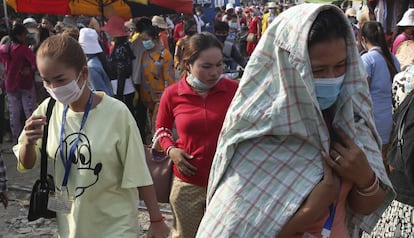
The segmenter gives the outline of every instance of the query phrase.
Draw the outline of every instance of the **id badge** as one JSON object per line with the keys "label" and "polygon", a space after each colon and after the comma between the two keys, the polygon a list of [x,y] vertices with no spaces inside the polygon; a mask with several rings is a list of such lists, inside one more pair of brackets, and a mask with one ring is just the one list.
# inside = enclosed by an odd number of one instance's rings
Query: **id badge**
{"label": "id badge", "polygon": [[58,213],[63,213],[68,214],[71,212],[73,203],[73,199],[70,199],[63,196],[50,196],[48,200],[48,203],[47,208],[52,211],[54,211]]}

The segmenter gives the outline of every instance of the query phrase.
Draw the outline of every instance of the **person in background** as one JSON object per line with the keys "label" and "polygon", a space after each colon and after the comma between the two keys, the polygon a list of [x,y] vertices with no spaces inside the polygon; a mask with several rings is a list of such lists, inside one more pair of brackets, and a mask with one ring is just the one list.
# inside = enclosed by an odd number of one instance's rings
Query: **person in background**
{"label": "person in background", "polygon": [[222,17],[221,21],[226,22],[228,21],[228,15],[230,15],[234,14],[234,7],[232,3],[227,3],[225,7],[224,15]]}
{"label": "person in background", "polygon": [[198,16],[204,24],[201,27],[201,31],[199,32],[210,31],[211,31],[211,27],[210,23],[205,15],[204,16],[203,10],[201,6],[197,6],[195,9],[196,16]]}
{"label": "person in background", "polygon": [[228,110],[218,142],[210,173],[207,192],[207,207],[196,237],[251,237],[276,238],[329,237],[342,238],[355,237],[361,227],[369,232],[395,195],[381,158],[381,143],[373,122],[370,96],[366,81],[366,72],[361,62],[352,30],[342,10],[333,5],[313,4],[300,4],[285,11],[275,19],[263,36],[260,43],[249,60],[235,96]]}
{"label": "person in background", "polygon": [[5,209],[6,208],[7,208],[9,200],[8,190],[7,181],[8,181],[6,173],[6,168],[1,152],[0,153],[0,203],[2,203]]}
{"label": "person in background", "polygon": [[131,78],[132,74],[132,61],[135,57],[135,56],[128,41],[128,35],[124,28],[124,19],[118,16],[112,16],[108,21],[106,25],[100,29],[106,32],[113,37],[114,46],[109,58],[109,64],[113,75],[109,75],[112,80],[111,81],[112,87],[116,98],[124,102],[130,110],[133,115],[134,113],[133,99],[135,92],[135,88],[133,82]]}
{"label": "person in background", "polygon": [[[140,198],[145,202],[150,216],[149,237],[164,238],[168,236],[169,230],[159,209],[150,174],[146,165],[144,148],[131,112],[122,102],[99,92],[92,92],[88,86],[88,70],[86,58],[81,47],[76,40],[66,35],[54,35],[45,40],[38,50],[37,57],[38,68],[46,88],[55,102],[48,125],[47,157],[54,162],[53,176],[58,196],[50,196],[48,200],[55,199],[71,204],[71,210],[52,205],[48,208],[57,211],[58,235],[63,238],[74,237],[125,237],[136,238],[140,231],[137,221],[137,202]],[[51,99],[46,99],[26,122],[24,130],[19,138],[19,143],[13,148],[17,159],[17,167],[19,171],[26,171],[39,164],[41,143],[47,105]]]}
{"label": "person in background", "polygon": [[221,8],[219,7],[215,7],[215,14],[216,12],[215,16],[214,21],[222,21],[223,13]]}
{"label": "person in background", "polygon": [[227,23],[229,27],[228,34],[228,40],[232,40],[235,44],[236,43],[238,34],[238,30],[237,15],[235,14],[228,14],[226,23]]}
{"label": "person in background", "polygon": [[[213,34],[204,32],[190,37],[188,43],[188,48],[185,52],[182,63],[185,71],[180,81],[167,88],[162,95],[156,123],[156,132],[154,136],[161,146],[164,152],[170,157],[174,164],[174,177],[170,197],[170,202],[174,218],[172,233],[172,238],[191,238],[195,237],[199,223],[204,213],[205,207],[206,189],[210,167],[215,151],[217,139],[228,107],[237,88],[237,81],[220,77],[223,70],[222,53],[222,45]],[[172,134],[174,123],[179,138],[175,141]]]}
{"label": "person in background", "polygon": [[358,27],[358,21],[356,17],[356,11],[353,7],[349,8],[345,11],[345,15],[347,16],[348,20],[351,25],[354,32],[355,38],[358,39],[359,28]]}
{"label": "person in background", "polygon": [[23,20],[23,24],[26,28],[28,31],[26,43],[29,47],[29,48],[33,49],[37,42],[36,39],[36,35],[38,32],[38,25],[37,21],[33,18],[32,17],[28,17]]}
{"label": "person in background", "polygon": [[397,24],[398,28],[397,33],[398,34],[395,38],[393,42],[392,49],[392,54],[396,54],[399,45],[403,42],[407,40],[413,40],[414,26],[414,8],[409,8],[404,14],[402,18]]}
{"label": "person in background", "polygon": [[49,30],[50,34],[50,35],[54,35],[56,32],[54,28],[54,24],[51,18],[47,15],[46,15],[42,17],[41,22],[41,26]]}
{"label": "person in background", "polygon": [[11,42],[0,46],[0,62],[4,65],[6,73],[4,84],[5,91],[8,99],[8,105],[10,120],[10,125],[13,139],[13,143],[17,143],[17,139],[23,128],[23,123],[22,118],[27,119],[32,113],[36,107],[36,94],[34,84],[34,74],[36,70],[36,66],[35,55],[31,49],[26,44],[27,29],[21,24],[15,24],[11,30],[10,35]]}
{"label": "person in background", "polygon": [[148,27],[152,25],[151,19],[144,17],[140,17],[135,23],[135,29],[138,36],[136,40],[130,43],[131,48],[135,57],[132,61],[132,81],[134,85],[136,92],[137,98],[135,106],[135,116],[137,124],[141,134],[141,138],[144,144],[147,144],[146,132],[147,118],[147,109],[142,101],[142,99],[139,95],[141,84],[143,80],[142,78],[143,74],[142,55],[146,50],[143,45],[142,41],[141,32]]}
{"label": "person in background", "polygon": [[[403,133],[403,138],[407,138],[404,142],[403,148],[397,145],[399,143],[397,133],[398,128],[397,124],[401,117],[403,117],[404,108],[408,106],[409,96],[413,88],[414,68],[414,43],[406,41],[403,45],[408,44],[403,48],[407,61],[401,63],[402,67],[402,71],[398,73],[394,76],[392,85],[393,111],[393,119],[395,124],[389,149],[386,160],[386,165],[389,170],[389,177],[397,194],[395,198],[382,215],[381,218],[370,234],[363,233],[363,238],[380,237],[396,237],[401,238],[410,237],[414,237],[414,228],[412,220],[414,216],[414,192],[412,180],[414,176],[410,171],[409,164],[405,158],[411,159],[412,147],[412,139],[407,137],[412,133],[413,128],[406,124]],[[409,123],[412,117],[412,111],[408,110],[404,120]]]}
{"label": "person in background", "polygon": [[262,18],[262,22],[261,27],[262,27],[261,32],[261,34],[265,34],[264,33],[268,27],[272,22],[274,20],[278,13],[277,10],[277,6],[275,2],[268,2],[267,5],[268,12],[264,14]]}
{"label": "person in background", "polygon": [[[49,96],[44,87],[43,86],[43,81],[40,76],[37,70],[36,69],[34,77],[36,93],[37,104],[39,104],[45,99]],[[34,53],[35,55],[37,51],[42,42],[50,36],[50,32],[46,28],[39,26],[36,34],[35,35],[36,43],[33,47],[32,49]]]}
{"label": "person in background", "polygon": [[89,74],[88,78],[90,83],[90,88],[94,91],[101,91],[105,92],[109,97],[114,95],[110,79],[103,67],[103,65],[98,55],[103,52],[98,40],[98,36],[97,32],[93,29],[89,28],[81,28],[79,35],[79,43],[82,47],[83,51],[87,58],[87,65],[89,69]]}
{"label": "person in background", "polygon": [[184,29],[185,35],[180,39],[176,42],[176,47],[174,57],[174,66],[176,75],[176,79],[177,79],[181,78],[181,74],[186,70],[182,68],[182,60],[185,53],[186,47],[186,42],[187,44],[189,38],[196,33],[197,33],[196,28],[196,23],[191,19],[184,22]]}
{"label": "person in background", "polygon": [[376,128],[381,138],[383,159],[385,160],[389,144],[393,124],[392,115],[392,85],[394,76],[401,71],[398,60],[389,50],[387,45],[383,28],[380,22],[373,21],[369,21],[364,24],[360,30],[361,45],[363,45],[367,52],[361,56],[363,62],[368,74],[368,83],[373,104],[373,115]]}
{"label": "person in background", "polygon": [[184,27],[185,22],[189,19],[187,15],[183,15],[183,13],[180,17],[179,22],[175,25],[173,33],[173,37],[175,42],[177,43],[179,39],[180,39],[185,36]]}
{"label": "person in background", "polygon": [[72,37],[76,40],[78,41],[79,37],[79,30],[76,26],[74,27],[65,27],[62,33],[62,34],[66,34]]}
{"label": "person in background", "polygon": [[200,16],[196,14],[196,10],[197,9],[193,8],[193,18],[196,23],[197,29],[197,33],[201,33],[202,29],[201,31],[202,27],[206,26],[205,25],[205,22],[202,20]]}
{"label": "person in background", "polygon": [[149,128],[147,135],[153,135],[155,125],[155,121],[160,102],[161,96],[166,88],[175,83],[175,78],[172,55],[168,50],[163,47],[158,37],[158,32],[156,26],[148,26],[141,31],[142,43],[145,49],[141,59],[142,67],[142,79],[139,92],[141,100],[148,111],[150,122],[147,127]]}
{"label": "person in background", "polygon": [[250,33],[255,34],[255,38],[253,41],[249,42],[247,42],[246,48],[246,52],[249,57],[253,52],[261,36],[261,27],[260,14],[258,10],[252,7],[250,15],[252,16],[252,20],[250,22],[248,27],[249,27],[248,33]]}
{"label": "person in background", "polygon": [[223,62],[227,67],[231,70],[235,70],[237,69],[237,65],[239,65],[243,68],[246,66],[247,62],[243,56],[241,54],[239,49],[233,40],[228,40],[228,36],[229,28],[228,24],[224,22],[216,22],[214,26],[214,34],[217,38],[223,45]]}
{"label": "person in background", "polygon": [[153,16],[152,20],[152,25],[156,27],[159,33],[158,38],[163,46],[163,47],[169,51],[170,51],[169,46],[168,37],[168,30],[167,32],[168,26],[163,17],[159,16]]}

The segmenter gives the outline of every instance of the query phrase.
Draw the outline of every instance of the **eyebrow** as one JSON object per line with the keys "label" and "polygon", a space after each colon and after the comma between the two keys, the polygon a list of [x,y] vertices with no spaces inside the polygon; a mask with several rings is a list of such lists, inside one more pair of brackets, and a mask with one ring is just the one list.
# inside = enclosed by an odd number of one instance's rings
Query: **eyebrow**
{"label": "eyebrow", "polygon": [[[61,78],[65,75],[64,74],[60,74],[56,76],[51,79],[56,80]],[[41,75],[40,75],[43,80],[45,80],[45,77]]]}
{"label": "eyebrow", "polygon": [[[325,67],[327,65],[322,64],[320,65],[311,65],[312,69],[313,68]],[[346,63],[347,59],[347,58],[344,59],[336,63],[336,65]]]}

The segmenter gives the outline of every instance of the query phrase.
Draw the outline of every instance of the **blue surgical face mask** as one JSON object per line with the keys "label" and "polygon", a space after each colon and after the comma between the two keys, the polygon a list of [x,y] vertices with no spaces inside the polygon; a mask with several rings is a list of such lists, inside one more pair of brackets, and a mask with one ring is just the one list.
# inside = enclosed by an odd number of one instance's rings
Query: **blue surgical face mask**
{"label": "blue surgical face mask", "polygon": [[196,88],[203,90],[208,90],[212,87],[210,86],[209,86],[200,81],[199,79],[192,74],[188,74],[188,78]]}
{"label": "blue surgical face mask", "polygon": [[142,42],[143,46],[146,50],[150,50],[150,49],[154,48],[155,45],[154,44],[152,41],[153,40],[145,40],[143,41]]}
{"label": "blue surgical face mask", "polygon": [[323,110],[327,109],[335,103],[339,95],[343,82],[345,75],[345,74],[335,78],[315,78],[314,81],[315,87],[315,91],[320,108]]}
{"label": "blue surgical face mask", "polygon": [[230,28],[235,28],[233,29],[237,28],[237,23],[235,22],[230,22],[229,25]]}

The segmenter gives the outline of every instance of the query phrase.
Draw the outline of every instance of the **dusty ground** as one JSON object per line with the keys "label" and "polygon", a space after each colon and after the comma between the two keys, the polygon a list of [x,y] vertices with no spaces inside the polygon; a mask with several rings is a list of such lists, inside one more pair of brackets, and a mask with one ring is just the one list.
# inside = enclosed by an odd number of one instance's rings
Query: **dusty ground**
{"label": "dusty ground", "polygon": [[[41,219],[31,222],[27,222],[27,216],[31,187],[39,176],[39,170],[35,169],[26,173],[20,173],[16,171],[16,160],[14,156],[11,152],[11,143],[5,143],[0,145],[0,148],[2,155],[7,167],[7,174],[9,181],[9,194],[10,200],[9,205],[6,210],[1,204],[0,209],[0,238],[10,238],[53,237],[57,237],[57,230],[56,223],[54,219],[47,220]],[[142,230],[141,237],[146,237],[146,232],[149,225],[147,211],[139,205],[139,211],[138,220]],[[167,220],[167,222],[171,227],[172,221],[172,217],[169,206],[168,204],[160,204],[163,213]]]}

